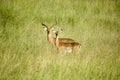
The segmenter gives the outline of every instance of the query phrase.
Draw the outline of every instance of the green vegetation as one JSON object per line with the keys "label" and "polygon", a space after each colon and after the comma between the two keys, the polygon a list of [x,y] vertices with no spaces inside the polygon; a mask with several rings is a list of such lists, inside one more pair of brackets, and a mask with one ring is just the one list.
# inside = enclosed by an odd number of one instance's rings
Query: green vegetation
{"label": "green vegetation", "polygon": [[[0,80],[120,80],[120,42],[120,0],[0,0]],[[48,43],[46,33],[43,29],[41,23],[42,22],[49,26],[55,23],[56,20],[58,24],[57,23],[56,29],[63,28],[64,32],[59,37],[68,37],[74,39],[82,44],[81,52],[79,54],[73,53],[70,54],[60,53],[53,47]]]}

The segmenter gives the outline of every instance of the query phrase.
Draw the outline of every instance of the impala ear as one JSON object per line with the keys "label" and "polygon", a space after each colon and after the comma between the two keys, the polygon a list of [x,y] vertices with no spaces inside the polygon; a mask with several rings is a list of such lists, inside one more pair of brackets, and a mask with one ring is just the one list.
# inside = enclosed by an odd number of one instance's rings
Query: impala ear
{"label": "impala ear", "polygon": [[55,31],[54,27],[51,27],[51,31],[54,32],[55,32]]}
{"label": "impala ear", "polygon": [[54,27],[51,27],[51,30],[54,30]]}
{"label": "impala ear", "polygon": [[47,27],[43,27],[45,32],[46,30],[47,32]]}
{"label": "impala ear", "polygon": [[42,25],[45,31],[48,29],[47,25],[43,23],[42,24]]}
{"label": "impala ear", "polygon": [[63,29],[60,29],[59,32],[62,33],[63,31]]}

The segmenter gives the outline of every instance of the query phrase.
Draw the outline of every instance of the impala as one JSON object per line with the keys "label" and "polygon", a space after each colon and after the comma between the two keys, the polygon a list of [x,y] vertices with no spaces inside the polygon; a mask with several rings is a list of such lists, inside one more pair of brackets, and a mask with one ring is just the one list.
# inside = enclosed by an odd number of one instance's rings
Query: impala
{"label": "impala", "polygon": [[[54,31],[54,26],[57,24],[54,24],[50,27],[49,27],[43,23],[42,24],[42,25],[45,31],[46,29],[47,33],[47,38],[50,44],[55,45],[56,40],[57,39],[52,36],[52,32]],[[66,38],[59,38],[59,42],[64,42],[71,43],[76,42],[72,39]]]}
{"label": "impala", "polygon": [[58,50],[68,52],[72,52],[74,50],[79,51],[81,46],[82,45],[77,42],[68,43],[70,42],[60,42],[59,37],[59,35],[60,31],[58,31],[54,34],[56,34],[56,46]]}

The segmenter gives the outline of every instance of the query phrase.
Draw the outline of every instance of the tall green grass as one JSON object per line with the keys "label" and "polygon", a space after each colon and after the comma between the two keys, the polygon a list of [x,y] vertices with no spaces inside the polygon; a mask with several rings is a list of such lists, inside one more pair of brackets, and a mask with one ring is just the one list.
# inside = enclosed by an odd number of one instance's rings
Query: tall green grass
{"label": "tall green grass", "polygon": [[[0,0],[0,80],[120,80],[120,53],[119,49],[120,43],[120,4],[120,0]],[[43,21],[46,25],[50,26],[57,21],[56,29],[63,28],[64,32],[59,37],[66,37],[74,39],[83,45],[79,54],[74,53],[68,54],[58,52],[55,47],[53,47],[48,43],[47,38],[47,34],[43,29],[41,24]]]}

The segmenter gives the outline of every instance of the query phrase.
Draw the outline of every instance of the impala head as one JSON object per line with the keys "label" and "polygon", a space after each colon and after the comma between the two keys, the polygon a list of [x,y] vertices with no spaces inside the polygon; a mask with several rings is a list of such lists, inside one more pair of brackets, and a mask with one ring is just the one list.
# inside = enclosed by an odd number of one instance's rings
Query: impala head
{"label": "impala head", "polygon": [[55,32],[56,36],[60,35],[58,34],[64,31],[63,30],[63,29],[59,29],[61,30]]}
{"label": "impala head", "polygon": [[45,31],[47,31],[47,34],[50,34],[55,31],[54,28],[54,26],[57,24],[55,24],[50,27],[49,27],[43,23],[42,24],[42,25]]}
{"label": "impala head", "polygon": [[57,25],[57,20],[56,23],[49,27],[45,24],[43,22],[42,25],[45,31],[47,31],[48,35],[49,34],[53,32],[55,32],[54,27],[55,26]]}

